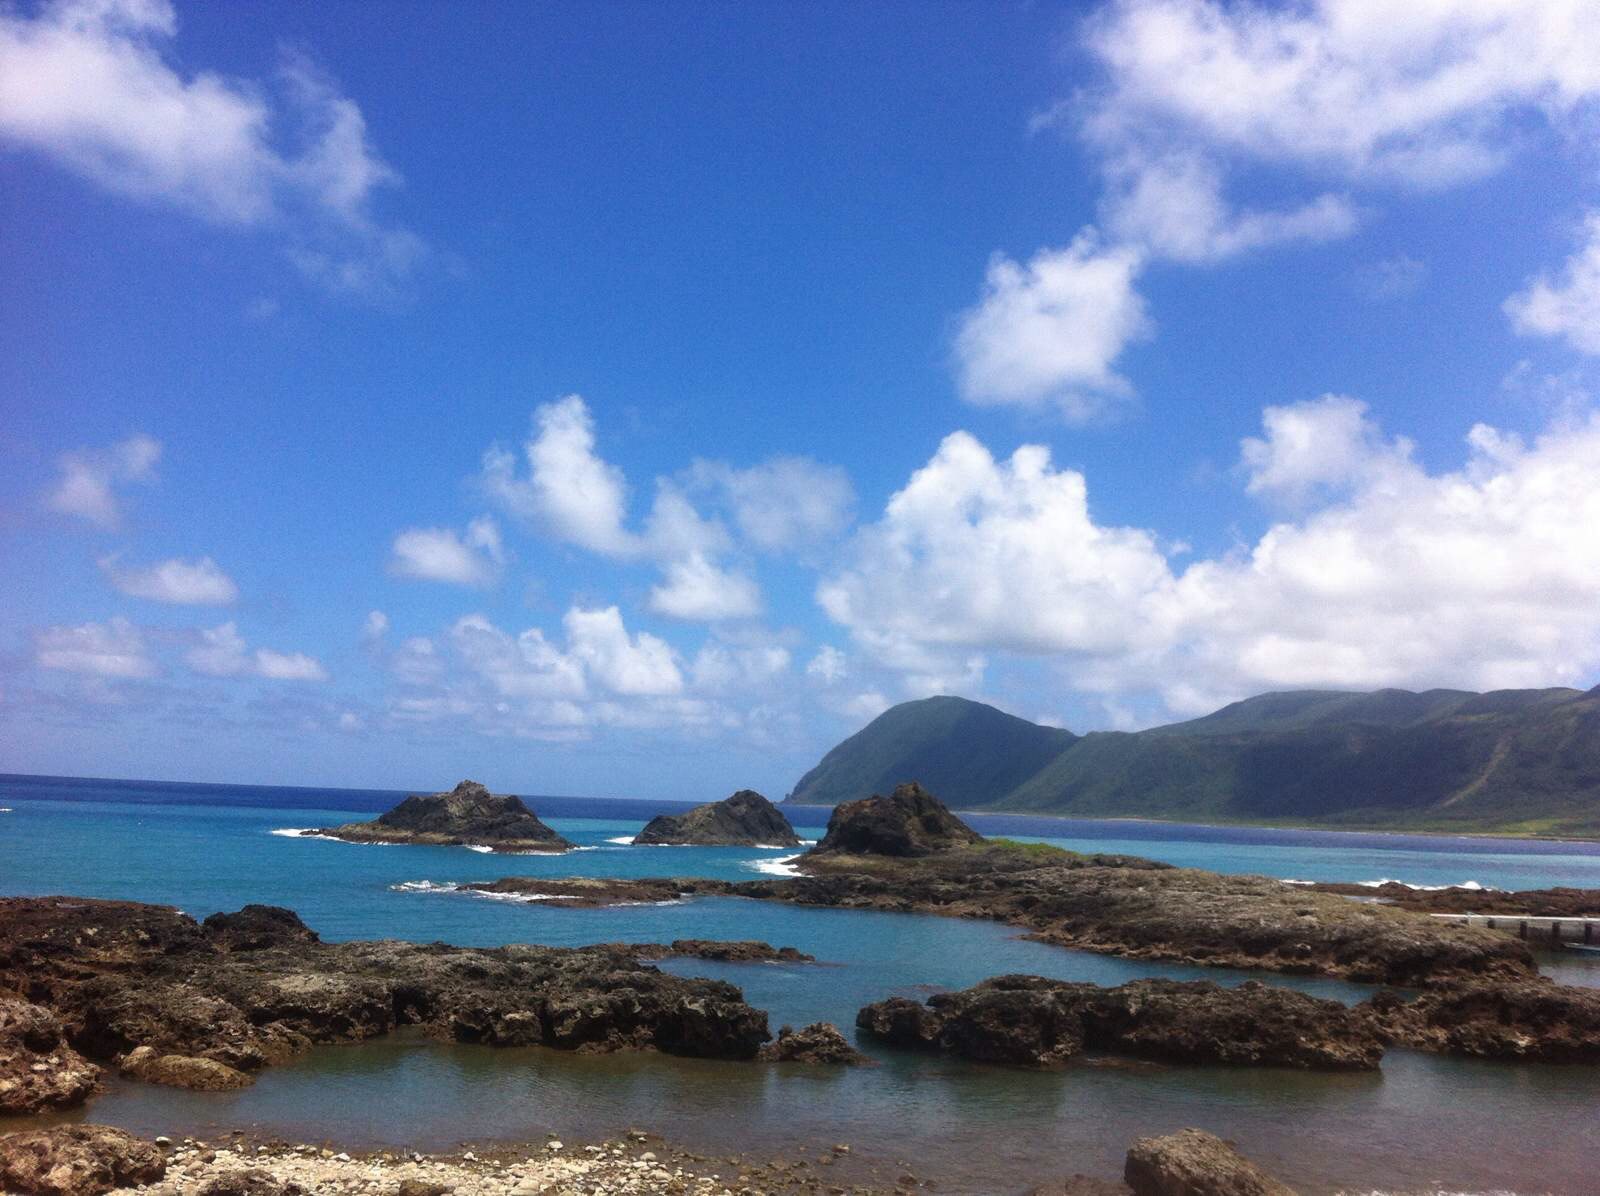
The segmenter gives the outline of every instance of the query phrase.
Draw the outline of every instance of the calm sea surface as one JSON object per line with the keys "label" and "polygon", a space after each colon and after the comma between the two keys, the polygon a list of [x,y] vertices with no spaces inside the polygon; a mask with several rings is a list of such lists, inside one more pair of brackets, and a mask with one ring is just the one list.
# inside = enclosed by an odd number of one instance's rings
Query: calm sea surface
{"label": "calm sea surface", "polygon": [[[216,1133],[238,1127],[290,1138],[431,1149],[554,1133],[589,1138],[638,1124],[704,1149],[782,1154],[851,1142],[852,1166],[908,1164],[948,1192],[1010,1193],[1075,1170],[1113,1177],[1132,1138],[1195,1124],[1223,1135],[1306,1193],[1595,1192],[1593,1143],[1600,1128],[1600,1068],[1487,1065],[1391,1051],[1377,1077],[1200,1068],[1076,1069],[1040,1074],[868,1049],[880,1068],[812,1069],[628,1055],[597,1057],[442,1045],[407,1034],[382,1043],[320,1049],[238,1093],[191,1093],[115,1081],[91,1117],[142,1132]],[[671,970],[731,980],[778,1025],[828,1019],[848,1030],[860,1005],[893,994],[918,995],[1016,971],[1113,984],[1143,975],[1202,976],[1233,984],[1250,973],[1135,962],[1021,941],[1005,926],[910,915],[806,909],[726,898],[598,910],[563,910],[449,892],[451,883],[514,874],[748,878],[783,867],[786,850],[630,847],[620,843],[669,802],[530,797],[541,817],[584,849],[561,857],[499,857],[460,848],[354,845],[273,833],[369,817],[399,801],[399,793],[0,776],[0,895],[67,894],[171,903],[199,917],[254,901],[292,907],[327,940],[387,937],[477,945],[756,937],[813,953],[824,965],[729,965],[673,960]],[[1189,866],[1298,879],[1600,888],[1600,845],[972,815],[977,830],[1088,850],[1137,854]],[[1568,983],[1600,984],[1600,961],[1569,954],[1547,960],[1547,971]],[[1273,981],[1351,1002],[1367,991],[1341,982],[1279,977]],[[787,810],[804,838],[820,833],[826,810]]]}

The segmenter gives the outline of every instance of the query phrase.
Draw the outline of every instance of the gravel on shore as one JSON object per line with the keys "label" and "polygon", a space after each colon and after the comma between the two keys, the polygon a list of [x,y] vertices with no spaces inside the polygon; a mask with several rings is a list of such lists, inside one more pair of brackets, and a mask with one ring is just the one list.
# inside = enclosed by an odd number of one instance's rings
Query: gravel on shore
{"label": "gravel on shore", "polygon": [[153,1184],[116,1189],[111,1196],[293,1196],[717,1196],[890,1196],[919,1190],[925,1186],[908,1173],[867,1187],[843,1182],[832,1172],[850,1156],[847,1145],[786,1160],[698,1154],[668,1145],[652,1135],[633,1130],[626,1137],[583,1146],[558,1140],[437,1155],[389,1151],[355,1154],[315,1145],[259,1144],[238,1137],[219,1144],[187,1139],[172,1144],[158,1138],[168,1157],[165,1178]]}

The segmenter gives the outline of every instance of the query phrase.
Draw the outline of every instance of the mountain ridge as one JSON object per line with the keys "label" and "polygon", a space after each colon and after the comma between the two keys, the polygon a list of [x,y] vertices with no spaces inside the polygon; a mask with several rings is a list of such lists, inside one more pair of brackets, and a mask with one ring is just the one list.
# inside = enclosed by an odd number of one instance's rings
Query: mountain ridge
{"label": "mountain ridge", "polygon": [[1376,829],[1600,837],[1600,692],[1600,686],[1587,691],[1562,687],[1476,692],[1462,690],[1288,691],[1256,695],[1195,719],[1134,732],[1093,731],[1084,735],[1041,726],[967,699],[943,696],[898,704],[835,747],[797,783],[787,802],[826,805],[890,790],[900,782],[918,780],[962,808],[1024,813]]}

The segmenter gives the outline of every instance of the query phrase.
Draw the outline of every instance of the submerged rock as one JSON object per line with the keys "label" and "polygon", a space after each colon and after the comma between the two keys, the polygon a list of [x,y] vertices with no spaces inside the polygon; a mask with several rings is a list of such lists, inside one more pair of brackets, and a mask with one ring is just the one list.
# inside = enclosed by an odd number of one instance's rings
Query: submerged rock
{"label": "submerged rock", "polygon": [[862,1008],[856,1026],[896,1046],[936,1050],[980,1061],[1043,1067],[1061,1064],[1085,1050],[1183,1063],[1272,1066],[1318,1069],[1376,1069],[1384,1046],[1371,1024],[1341,1004],[1251,981],[1231,989],[1205,981],[1139,980],[1114,988],[1028,976],[1001,976],[962,991],[933,995],[925,1005],[899,997]]}
{"label": "submerged rock", "polygon": [[1123,1178],[1136,1196],[1295,1196],[1295,1192],[1266,1173],[1227,1142],[1201,1130],[1189,1128],[1167,1136],[1139,1139],[1128,1151]]}
{"label": "submerged rock", "polygon": [[162,1085],[200,1091],[226,1091],[247,1087],[254,1081],[250,1075],[217,1060],[177,1054],[162,1054],[150,1046],[140,1046],[127,1054],[118,1066],[123,1075]]}
{"label": "submerged rock", "polygon": [[1478,1058],[1559,1063],[1600,1063],[1600,989],[1555,984],[1539,978],[1520,982],[1462,985],[1431,989],[1411,999],[1391,990],[1382,991],[1357,1008],[1390,1043],[1410,1048]]}
{"label": "submerged rock", "polygon": [[915,782],[899,785],[888,798],[880,795],[838,805],[830,817],[826,833],[808,855],[848,854],[911,857],[927,856],[961,846],[983,842],[982,836],[963,823],[941,802]]}
{"label": "submerged rock", "polygon": [[760,1056],[765,1061],[856,1065],[873,1063],[870,1058],[854,1048],[845,1038],[838,1028],[830,1023],[818,1022],[797,1030],[787,1026],[781,1028],[775,1041],[762,1048]]}
{"label": "submerged rock", "polygon": [[157,1148],[119,1129],[100,1125],[82,1124],[0,1135],[0,1190],[37,1196],[96,1196],[119,1186],[151,1183],[161,1178],[166,1169],[165,1159]]}
{"label": "submerged rock", "polygon": [[0,996],[0,1115],[16,1115],[80,1106],[97,1088],[101,1071],[66,1043],[62,1022],[49,1009],[22,1000]]}
{"label": "submerged rock", "polygon": [[505,877],[494,881],[465,883],[458,886],[462,891],[520,897],[528,901],[559,908],[585,908],[676,901],[680,895],[677,885],[669,880],[634,880],[593,877],[544,878],[536,877]]}
{"label": "submerged rock", "polygon": [[449,846],[477,845],[505,852],[562,852],[574,845],[543,823],[517,796],[491,794],[481,783],[464,780],[449,792],[412,796],[373,821],[309,830],[301,833],[363,843],[400,843]]}
{"label": "submerged rock", "polygon": [[663,814],[652,819],[633,840],[636,845],[773,846],[799,846],[800,840],[786,817],[771,801],[755,791],[741,790],[723,800],[698,806],[682,814]]}

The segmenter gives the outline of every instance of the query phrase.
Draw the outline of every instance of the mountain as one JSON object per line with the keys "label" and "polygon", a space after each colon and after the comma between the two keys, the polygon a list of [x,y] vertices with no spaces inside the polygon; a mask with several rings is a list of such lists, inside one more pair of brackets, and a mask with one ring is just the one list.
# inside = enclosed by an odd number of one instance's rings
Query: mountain
{"label": "mountain", "polygon": [[1133,733],[1096,732],[1081,736],[1029,723],[979,703],[946,696],[897,705],[835,748],[797,784],[789,802],[828,805],[888,791],[903,781],[917,780],[957,808],[1066,815],[1600,837],[1600,686],[1587,692],[1562,688],[1474,693],[1460,690],[1270,693],[1237,702],[1201,718]]}

